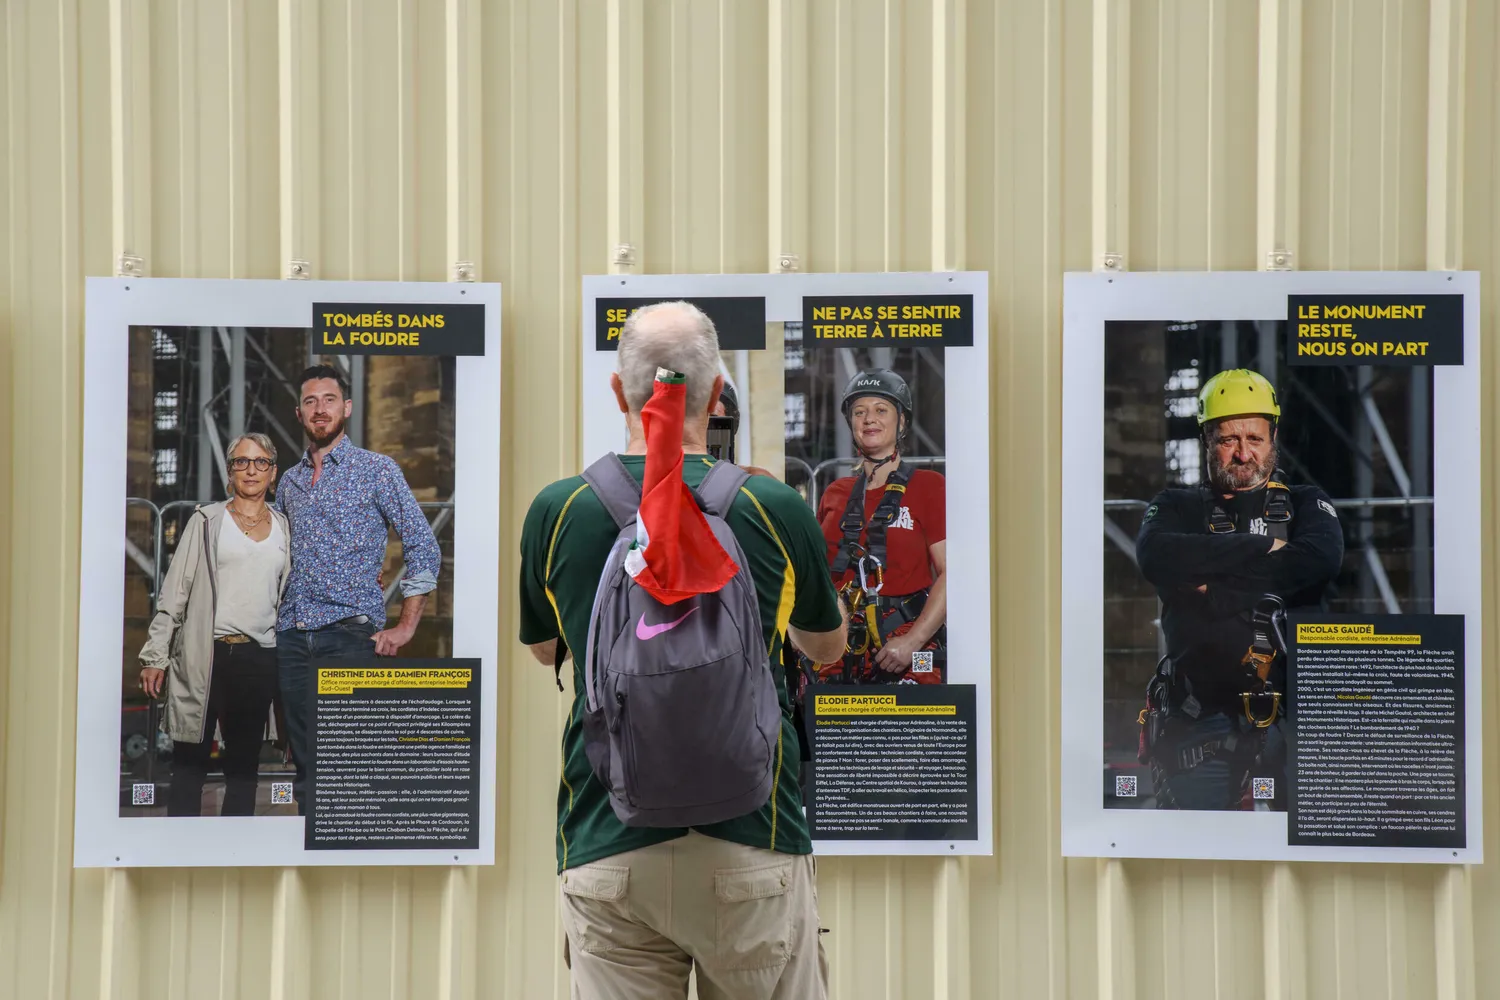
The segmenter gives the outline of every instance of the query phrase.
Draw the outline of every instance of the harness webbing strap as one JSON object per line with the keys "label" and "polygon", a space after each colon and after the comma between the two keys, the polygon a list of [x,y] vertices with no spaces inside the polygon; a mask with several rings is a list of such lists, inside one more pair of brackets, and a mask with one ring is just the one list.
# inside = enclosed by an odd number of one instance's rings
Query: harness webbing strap
{"label": "harness webbing strap", "polygon": [[842,535],[841,543],[831,568],[835,575],[842,574],[850,565],[862,531],[866,533],[865,550],[883,566],[886,560],[885,532],[898,516],[912,469],[904,460],[891,473],[866,529],[864,514],[866,476],[862,463],[851,487],[849,499],[840,524]]}
{"label": "harness webbing strap", "polygon": [[[1267,536],[1287,540],[1289,536],[1289,525],[1293,516],[1293,510],[1290,489],[1273,476],[1263,489],[1263,505],[1260,517],[1264,522]],[[1211,534],[1224,534],[1235,533],[1238,529],[1236,522],[1220,503],[1217,495],[1205,486],[1201,491],[1206,508],[1206,529]]]}

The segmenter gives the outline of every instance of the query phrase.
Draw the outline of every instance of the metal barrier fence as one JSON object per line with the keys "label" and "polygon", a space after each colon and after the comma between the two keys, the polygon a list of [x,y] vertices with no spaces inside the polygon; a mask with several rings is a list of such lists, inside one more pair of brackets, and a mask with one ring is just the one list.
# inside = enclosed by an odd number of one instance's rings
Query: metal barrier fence
{"label": "metal barrier fence", "polygon": [[[218,501],[186,500],[172,501],[160,506],[146,498],[126,497],[126,505],[148,509],[151,515],[152,523],[153,552],[148,556],[126,538],[127,557],[151,579],[151,613],[155,614],[162,575],[161,565],[164,544],[164,522],[169,513],[177,509],[195,507]],[[440,510],[439,515],[430,522],[434,535],[439,534],[452,515],[454,501],[419,502],[418,506],[425,511]],[[398,571],[392,584],[387,586],[384,599],[389,602],[401,575]]]}

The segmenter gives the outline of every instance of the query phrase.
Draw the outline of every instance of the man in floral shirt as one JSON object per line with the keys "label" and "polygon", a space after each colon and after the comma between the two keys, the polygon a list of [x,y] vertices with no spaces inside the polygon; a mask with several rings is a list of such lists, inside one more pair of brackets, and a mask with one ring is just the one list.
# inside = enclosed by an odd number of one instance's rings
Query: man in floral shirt
{"label": "man in floral shirt", "polygon": [[[353,406],[343,374],[333,366],[316,365],[303,372],[297,416],[311,444],[300,462],[282,475],[274,505],[289,517],[293,565],[277,619],[279,681],[296,769],[294,791],[301,813],[306,812],[310,662],[322,658],[392,656],[411,640],[440,570],[440,551],[429,524],[394,459],[354,446],[344,431]],[[384,594],[378,579],[385,555],[389,528],[400,536],[406,570],[400,582],[403,603],[399,621],[387,629]]]}

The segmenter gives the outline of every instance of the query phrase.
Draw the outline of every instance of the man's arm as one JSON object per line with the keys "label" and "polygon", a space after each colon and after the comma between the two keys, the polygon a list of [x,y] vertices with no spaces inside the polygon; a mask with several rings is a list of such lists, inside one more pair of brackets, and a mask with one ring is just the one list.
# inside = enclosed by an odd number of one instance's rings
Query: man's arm
{"label": "man's arm", "polygon": [[[555,638],[530,644],[528,648],[536,659],[545,665],[550,666],[554,665],[556,661],[556,652],[559,639]],[[564,653],[564,662],[571,658],[571,650]]]}
{"label": "man's arm", "polygon": [[1187,512],[1183,511],[1169,493],[1163,492],[1153,499],[1141,524],[1136,543],[1137,562],[1144,577],[1155,586],[1163,588],[1196,588],[1224,575],[1236,573],[1270,551],[1272,540],[1265,536],[1250,534],[1206,534]]}
{"label": "man's arm", "polygon": [[1310,588],[1323,586],[1336,577],[1342,565],[1344,550],[1343,528],[1330,499],[1322,490],[1306,490],[1296,498],[1290,538],[1285,544],[1274,549],[1270,557],[1260,566],[1255,567],[1253,581],[1265,591],[1287,596]]}
{"label": "man's arm", "polygon": [[541,491],[533,500],[524,519],[520,542],[520,558],[518,595],[520,608],[519,639],[539,662],[549,666],[554,665],[557,645],[561,641],[561,626],[557,613],[547,592],[546,569],[546,551],[559,515],[559,505],[551,501],[550,489]]}
{"label": "man's arm", "polygon": [[375,654],[382,656],[394,656],[400,648],[411,640],[423,613],[427,599],[427,594],[419,594],[405,598],[402,603],[400,616],[397,624],[374,634],[372,637],[376,645]]}
{"label": "man's arm", "polygon": [[827,542],[812,511],[795,492],[789,490],[784,503],[775,503],[769,513],[780,523],[775,529],[782,542],[793,573],[794,600],[786,631],[787,639],[800,652],[816,663],[834,662],[843,656],[847,644],[848,611],[833,585],[826,558]]}
{"label": "man's arm", "polygon": [[835,599],[840,617],[839,627],[829,631],[808,631],[789,625],[787,631],[787,638],[796,649],[815,663],[829,663],[837,661],[843,656],[847,645],[848,613],[843,601],[835,595]]}
{"label": "man's arm", "polygon": [[376,655],[393,655],[413,637],[427,602],[427,595],[436,588],[441,562],[441,554],[431,527],[394,460],[382,456],[385,466],[377,479],[375,499],[382,516],[396,531],[401,541],[406,571],[399,584],[404,599],[398,624],[375,634]]}

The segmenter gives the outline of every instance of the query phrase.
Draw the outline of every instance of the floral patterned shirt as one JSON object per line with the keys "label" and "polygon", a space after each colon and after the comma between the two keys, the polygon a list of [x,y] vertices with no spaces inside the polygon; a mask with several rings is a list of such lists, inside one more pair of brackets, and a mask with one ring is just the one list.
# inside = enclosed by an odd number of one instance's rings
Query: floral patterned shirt
{"label": "floral patterned shirt", "polygon": [[428,593],[436,587],[441,558],[435,536],[396,462],[388,456],[360,449],[345,437],[324,457],[322,471],[315,486],[310,452],[284,474],[278,485],[274,506],[287,515],[291,530],[292,570],[278,614],[277,630],[314,630],[348,617],[365,614],[380,629],[386,622],[384,593],[376,580],[385,556],[389,525],[400,537],[406,568],[399,585],[403,598]]}

